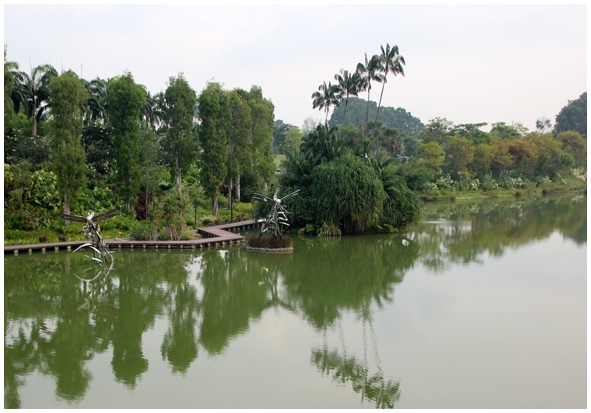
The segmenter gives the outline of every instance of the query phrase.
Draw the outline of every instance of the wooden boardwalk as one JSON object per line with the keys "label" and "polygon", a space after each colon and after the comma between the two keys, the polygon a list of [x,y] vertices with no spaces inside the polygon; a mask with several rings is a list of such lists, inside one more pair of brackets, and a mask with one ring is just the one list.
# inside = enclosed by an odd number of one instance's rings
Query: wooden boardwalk
{"label": "wooden boardwalk", "polygon": [[[193,249],[191,250],[221,246],[243,243],[245,238],[242,235],[234,233],[243,230],[251,228],[257,225],[254,219],[215,226],[199,228],[197,232],[202,235],[202,239],[195,240],[163,241],[139,241],[123,239],[105,240],[110,249],[119,249],[123,248],[136,249],[144,249],[148,248],[155,249]],[[43,253],[50,251],[58,252],[61,248],[70,251],[88,242],[86,241],[72,241],[70,242],[64,242],[24,245],[4,246],[4,254],[11,253],[18,255],[19,252],[26,252],[30,254],[34,251],[39,251]]]}

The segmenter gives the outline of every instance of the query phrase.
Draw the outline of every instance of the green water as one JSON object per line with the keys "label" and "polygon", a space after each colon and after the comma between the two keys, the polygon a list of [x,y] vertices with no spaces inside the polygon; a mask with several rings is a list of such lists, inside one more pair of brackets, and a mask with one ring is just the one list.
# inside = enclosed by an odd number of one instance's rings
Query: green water
{"label": "green water", "polygon": [[243,245],[194,252],[116,251],[114,271],[89,283],[79,281],[95,271],[80,253],[52,253],[4,257],[4,359],[5,407],[38,408],[367,408],[586,408],[586,246],[586,197],[581,195],[534,201],[495,201],[450,205],[427,205],[422,222],[403,235],[371,235],[330,239],[295,236],[293,254],[248,253]]}

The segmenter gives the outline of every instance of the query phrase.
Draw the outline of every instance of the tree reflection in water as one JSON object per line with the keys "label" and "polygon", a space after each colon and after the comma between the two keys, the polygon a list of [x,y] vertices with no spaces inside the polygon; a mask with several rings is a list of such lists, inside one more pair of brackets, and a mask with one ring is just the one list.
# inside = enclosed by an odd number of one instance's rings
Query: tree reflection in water
{"label": "tree reflection in water", "polygon": [[[516,248],[534,240],[548,238],[555,230],[579,245],[586,244],[586,195],[530,201],[487,202],[446,206],[427,206],[424,220],[439,222],[418,224],[408,236],[376,235],[325,240],[315,237],[296,239],[296,253],[283,255],[251,253],[240,247],[191,254],[172,252],[121,252],[110,275],[91,282],[80,282],[73,274],[80,274],[88,263],[83,256],[75,254],[35,254],[18,257],[5,257],[4,291],[5,303],[5,334],[4,357],[5,407],[21,407],[19,388],[25,384],[24,378],[36,372],[54,378],[56,385],[56,398],[73,403],[81,401],[93,380],[88,364],[94,356],[112,350],[111,366],[114,379],[132,390],[151,367],[142,348],[144,333],[153,328],[157,318],[169,319],[160,347],[161,356],[175,374],[186,374],[201,351],[213,356],[219,355],[269,309],[292,312],[322,334],[339,328],[342,350],[331,350],[327,344],[312,349],[311,361],[322,374],[330,375],[338,385],[350,384],[363,400],[370,400],[379,407],[392,407],[400,396],[400,382],[388,379],[380,367],[378,347],[373,336],[372,313],[394,300],[394,289],[413,265],[424,264],[437,271],[452,262],[478,262],[484,254],[502,255],[506,248]],[[342,321],[347,315],[355,315],[364,333],[364,357],[347,352]],[[370,372],[367,361],[368,335],[372,342],[378,372]]]}

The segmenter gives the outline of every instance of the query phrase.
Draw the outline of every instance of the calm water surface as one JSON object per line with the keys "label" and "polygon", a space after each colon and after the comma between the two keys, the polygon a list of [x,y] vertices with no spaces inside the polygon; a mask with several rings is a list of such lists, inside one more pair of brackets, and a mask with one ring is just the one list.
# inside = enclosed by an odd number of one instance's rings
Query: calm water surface
{"label": "calm water surface", "polygon": [[411,408],[586,408],[586,288],[587,211],[585,195],[533,201],[509,201],[426,206],[423,221],[403,236],[372,235],[325,240],[314,237],[294,237],[294,254],[277,255],[246,252],[244,245],[193,252],[116,252],[115,271],[90,283],[81,282],[76,276],[89,277],[88,262],[80,253],[51,253],[4,257],[4,369],[5,407],[38,408],[361,408],[384,407]]}

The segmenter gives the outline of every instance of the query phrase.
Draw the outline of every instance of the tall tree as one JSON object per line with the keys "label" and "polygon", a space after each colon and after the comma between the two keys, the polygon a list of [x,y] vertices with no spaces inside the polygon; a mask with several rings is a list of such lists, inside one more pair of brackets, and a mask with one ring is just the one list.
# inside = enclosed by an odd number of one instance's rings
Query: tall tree
{"label": "tall tree", "polygon": [[346,69],[341,69],[339,74],[335,74],[335,79],[340,92],[338,96],[345,99],[345,107],[341,124],[345,123],[344,122],[345,118],[350,96],[356,96],[358,95],[360,80],[360,76],[358,72],[350,73]]}
{"label": "tall tree", "polygon": [[[404,57],[399,55],[399,50],[397,45],[394,45],[391,49],[388,43],[385,50],[383,46],[381,46],[380,64],[382,87],[375,120],[375,124],[377,124],[378,115],[381,104],[384,88],[387,81],[387,75],[391,72],[395,76],[399,74],[405,75],[402,66],[405,62]],[[375,125],[374,127],[374,134],[375,132]]]}
{"label": "tall tree", "polygon": [[85,183],[85,157],[81,142],[81,134],[83,122],[83,106],[86,102],[88,95],[83,84],[74,72],[68,71],[59,76],[52,77],[49,83],[49,91],[52,97],[52,167],[57,176],[58,191],[63,204],[63,213],[70,213],[70,208],[77,199]]}
{"label": "tall tree", "polygon": [[6,118],[13,114],[13,103],[11,97],[14,87],[14,77],[13,72],[18,71],[18,64],[15,62],[10,62],[6,60],[7,47],[5,44],[4,49],[4,104],[5,126],[6,130]]}
{"label": "tall tree", "polygon": [[251,120],[252,118],[250,137],[250,157],[251,171],[263,179],[263,190],[266,191],[267,185],[273,174],[274,169],[272,145],[272,139],[274,119],[274,106],[271,101],[263,97],[262,87],[253,85],[248,93],[246,98],[251,110]]}
{"label": "tall tree", "polygon": [[586,168],[587,162],[587,143],[585,139],[583,139],[580,133],[573,131],[567,131],[559,134],[556,139],[562,143],[562,149],[573,156],[575,160],[577,167],[581,167]]}
{"label": "tall tree", "polygon": [[170,167],[176,178],[176,184],[178,192],[182,193],[182,184],[181,180],[182,172],[187,170],[193,161],[197,158],[198,148],[198,143],[194,118],[195,110],[197,103],[196,93],[189,85],[181,72],[176,78],[172,77],[169,80],[169,85],[164,94],[166,108],[164,116],[167,127],[162,144],[165,155],[166,162]]}
{"label": "tall tree", "polygon": [[368,98],[367,101],[368,105],[367,107],[366,124],[369,122],[369,110],[371,86],[371,81],[376,81],[381,82],[382,78],[380,73],[381,63],[380,57],[377,55],[372,56],[368,61],[367,54],[365,54],[365,64],[360,62],[357,66],[356,71],[359,75],[359,92],[367,90],[368,94]]}
{"label": "tall tree", "polygon": [[582,137],[586,140],[587,128],[587,93],[583,92],[579,98],[573,101],[569,101],[567,105],[563,107],[556,117],[554,130],[555,134],[558,134],[565,131],[572,130],[580,133]]}
{"label": "tall tree", "polygon": [[338,107],[340,99],[339,92],[337,85],[333,85],[329,80],[328,86],[325,81],[319,86],[317,91],[312,94],[313,104],[313,108],[319,108],[319,111],[323,109],[326,113],[325,120],[325,126],[328,122],[328,115],[331,106]]}
{"label": "tall tree", "polygon": [[162,122],[164,114],[160,99],[160,94],[152,96],[146,88],[142,86],[146,92],[146,100],[145,104],[141,107],[141,117],[144,122],[155,132]]}
{"label": "tall tree", "polygon": [[26,115],[32,120],[32,135],[36,137],[37,131],[37,125],[45,111],[49,108],[48,104],[49,96],[49,82],[51,78],[57,76],[57,71],[50,65],[41,65],[36,67],[32,70],[30,75],[24,72],[14,72],[15,78],[15,86],[12,95],[15,111],[18,112],[22,106]]}
{"label": "tall tree", "polygon": [[97,77],[89,82],[82,80],[85,86],[89,96],[84,117],[84,125],[88,126],[97,124],[104,125],[108,124],[108,112],[107,101],[108,81]]}
{"label": "tall tree", "polygon": [[227,101],[230,112],[230,120],[226,131],[228,147],[228,156],[227,161],[229,190],[228,207],[232,208],[233,185],[235,181],[243,173],[248,162],[247,149],[249,141],[250,131],[252,124],[251,111],[247,101],[243,99],[237,91],[230,91],[227,95]]}
{"label": "tall tree", "polygon": [[218,200],[219,188],[227,174],[228,145],[226,131],[231,117],[226,93],[218,82],[209,82],[198,98],[198,114],[200,121],[198,137],[201,145],[200,168],[200,180],[206,196],[211,200],[212,208],[212,215],[217,216],[218,212]]}
{"label": "tall tree", "polygon": [[129,213],[135,205],[140,186],[140,175],[141,171],[140,158],[141,147],[140,138],[140,110],[145,101],[145,92],[133,79],[132,74],[128,72],[111,80],[108,90],[107,97],[110,124],[112,128],[112,135],[115,158],[117,182],[117,192],[125,204],[126,209]]}

